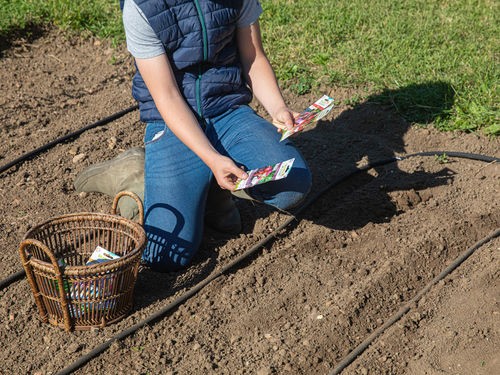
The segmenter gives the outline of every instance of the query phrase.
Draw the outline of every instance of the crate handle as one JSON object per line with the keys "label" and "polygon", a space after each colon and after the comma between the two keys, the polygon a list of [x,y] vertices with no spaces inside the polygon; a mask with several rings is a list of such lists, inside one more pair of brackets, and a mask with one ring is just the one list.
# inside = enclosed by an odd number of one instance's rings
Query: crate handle
{"label": "crate handle", "polygon": [[128,196],[135,200],[138,206],[139,212],[138,217],[138,221],[141,226],[143,225],[144,217],[144,210],[142,202],[139,196],[136,194],[132,192],[128,191],[121,191],[114,198],[111,210],[111,214],[116,215],[118,202],[123,196]]}
{"label": "crate handle", "polygon": [[37,247],[45,253],[49,258],[51,263],[54,268],[58,284],[59,296],[63,314],[65,330],[70,332],[71,328],[71,322],[69,308],[64,290],[63,274],[55,256],[49,248],[41,242],[35,239],[26,239],[21,242],[19,249],[21,260],[34,296],[43,321],[47,323],[47,312],[41,299],[39,290],[34,277],[31,265],[29,264],[30,260],[28,257],[26,249],[27,246],[33,246]]}

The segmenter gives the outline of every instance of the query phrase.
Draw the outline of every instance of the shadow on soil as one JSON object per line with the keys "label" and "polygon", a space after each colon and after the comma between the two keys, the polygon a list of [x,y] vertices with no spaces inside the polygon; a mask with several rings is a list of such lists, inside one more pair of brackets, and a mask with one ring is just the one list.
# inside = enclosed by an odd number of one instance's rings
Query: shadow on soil
{"label": "shadow on soil", "polygon": [[[337,179],[343,175],[342,171],[352,171],[359,165],[373,164],[406,153],[404,136],[412,125],[423,126],[448,116],[454,100],[454,92],[451,86],[444,82],[429,82],[421,84],[414,84],[394,90],[385,90],[378,94],[370,96],[366,100],[343,112],[332,123],[321,122],[315,130],[319,133],[329,133],[328,139],[335,140],[329,146],[331,160],[335,163],[341,160],[338,170],[340,174],[333,176]],[[453,172],[445,166],[437,173],[429,173],[419,168],[409,174],[399,169],[396,162],[374,167],[375,173],[361,172],[335,186],[321,198],[320,209],[311,209],[306,218],[331,229],[354,230],[362,227],[369,223],[389,222],[391,218],[413,207],[427,197],[423,191],[431,187],[449,184],[453,176]],[[405,202],[399,204],[392,199],[398,194]],[[399,192],[392,197],[389,193]]]}
{"label": "shadow on soil", "polygon": [[25,28],[21,29],[16,28],[12,29],[5,33],[0,33],[0,57],[3,57],[4,52],[9,49],[17,45],[21,45],[25,43],[32,43],[41,37],[46,33],[46,29],[39,25],[29,24]]}
{"label": "shadow on soil", "polygon": [[[417,85],[412,85],[395,90],[386,90],[342,112],[332,121],[321,121],[314,130],[307,131],[296,137],[295,142],[308,161],[317,179],[312,194],[325,188],[332,181],[337,180],[355,169],[362,160],[364,164],[389,159],[405,152],[404,136],[412,124],[425,125],[446,116],[453,104],[453,91],[450,85],[442,82],[433,82]],[[420,169],[410,173],[400,170],[395,162],[385,166],[375,167],[377,177],[367,172],[361,172],[329,189],[317,202],[303,212],[302,217],[319,225],[338,230],[355,230],[369,223],[380,223],[389,221],[405,209],[404,204],[397,204],[390,196],[391,192],[408,192],[406,202],[408,210],[425,198],[422,192],[431,187],[449,184],[454,174],[446,167],[434,174]],[[217,248],[224,245],[231,237],[225,237],[206,229],[204,245],[188,270],[164,274],[144,270],[138,279],[136,308],[140,309],[155,301],[166,299],[183,289],[192,287],[207,277],[217,266]],[[243,218],[244,234],[252,233],[257,220],[270,216],[273,209],[261,204],[256,204],[246,201],[237,201]]]}

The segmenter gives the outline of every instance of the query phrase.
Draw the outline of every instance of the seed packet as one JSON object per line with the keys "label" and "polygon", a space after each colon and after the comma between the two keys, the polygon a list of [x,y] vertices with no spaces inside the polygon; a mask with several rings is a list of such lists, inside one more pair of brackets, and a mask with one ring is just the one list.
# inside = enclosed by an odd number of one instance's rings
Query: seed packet
{"label": "seed packet", "polygon": [[324,95],[319,99],[307,108],[295,118],[295,124],[293,128],[289,130],[287,129],[282,131],[282,136],[280,142],[294,134],[303,130],[307,126],[313,123],[318,121],[324,117],[330,112],[334,105],[334,99],[326,95]]}
{"label": "seed packet", "polygon": [[[88,314],[94,314],[95,311],[111,310],[116,306],[116,300],[114,288],[116,281],[116,275],[110,274],[90,280],[68,282],[67,278],[63,276],[63,287],[64,293],[69,303],[69,308],[70,316],[74,318],[88,318]],[[98,245],[86,263],[87,266],[101,263],[120,258],[121,257],[99,246]],[[59,284],[57,280],[52,280],[52,297],[59,298]],[[66,262],[61,258],[58,261],[59,268],[63,269],[67,266]]]}
{"label": "seed packet", "polygon": [[87,319],[91,318],[93,314],[97,311],[110,311],[114,309],[116,305],[116,299],[113,299],[100,302],[90,302],[82,303],[72,302],[69,306],[69,310],[71,318],[80,318]]}
{"label": "seed packet", "polygon": [[98,245],[86,263],[87,267],[88,266],[109,261],[111,260],[120,258],[121,257],[105,249]]}
{"label": "seed packet", "polygon": [[286,178],[291,169],[295,159],[294,158],[278,163],[277,164],[256,169],[247,172],[248,176],[246,179],[240,180],[236,183],[236,186],[234,190],[239,190],[251,187],[256,185],[261,184],[272,181],[281,179]]}

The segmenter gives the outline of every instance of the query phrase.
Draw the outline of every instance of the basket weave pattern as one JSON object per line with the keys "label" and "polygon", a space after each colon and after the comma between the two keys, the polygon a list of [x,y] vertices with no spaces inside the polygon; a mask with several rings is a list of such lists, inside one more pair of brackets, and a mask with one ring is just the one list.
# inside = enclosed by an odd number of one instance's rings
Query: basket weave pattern
{"label": "basket weave pattern", "polygon": [[[126,316],[133,304],[133,295],[140,259],[146,243],[145,231],[139,224],[115,215],[96,213],[81,213],[61,216],[47,221],[31,229],[26,235],[20,247],[20,255],[41,316],[43,321],[69,330],[74,329],[82,330],[97,326],[101,327],[119,320]],[[121,258],[89,266],[84,265],[98,245],[120,256]]]}

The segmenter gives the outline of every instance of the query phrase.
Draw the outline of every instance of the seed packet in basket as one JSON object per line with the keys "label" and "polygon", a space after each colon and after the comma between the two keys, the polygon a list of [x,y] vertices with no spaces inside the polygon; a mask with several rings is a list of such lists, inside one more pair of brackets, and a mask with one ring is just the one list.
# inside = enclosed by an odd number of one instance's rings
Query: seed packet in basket
{"label": "seed packet in basket", "polygon": [[[30,229],[25,235],[19,246],[19,254],[42,321],[64,329],[68,332],[74,330],[87,330],[97,326],[102,327],[119,321],[129,314],[132,304],[140,259],[147,241],[146,234],[142,225],[142,220],[138,223],[119,217],[116,213],[116,207],[119,199],[125,195],[136,196],[127,192],[121,192],[114,198],[111,215],[93,212],[69,214],[53,218]],[[98,244],[120,256],[119,260],[110,255],[107,262],[86,266],[86,262]],[[141,199],[137,198],[139,212],[143,211]]]}
{"label": "seed packet in basket", "polygon": [[[70,303],[69,308],[71,317],[76,318],[84,318],[89,314],[96,311],[102,311],[112,309],[117,301],[114,299],[109,299],[113,294],[113,288],[115,281],[115,276],[110,274],[90,280],[70,283],[65,282],[64,287],[66,294],[69,298]],[[99,264],[121,257],[109,251],[98,245],[85,264],[87,266]]]}
{"label": "seed packet in basket", "polygon": [[318,121],[327,115],[332,109],[334,105],[334,99],[326,95],[324,95],[319,99],[307,108],[295,118],[295,124],[293,128],[289,130],[287,129],[282,131],[282,136],[280,142],[294,134],[303,130],[307,126],[313,123]]}
{"label": "seed packet in basket", "polygon": [[87,259],[86,265],[88,266],[101,263],[120,258],[121,257],[107,250],[100,246],[97,246],[96,248],[88,260]]}
{"label": "seed packet in basket", "polygon": [[102,311],[112,309],[116,303],[116,298],[111,298],[113,295],[113,285],[114,281],[111,276],[107,276],[106,278],[91,282],[82,282],[72,284],[69,290],[70,300],[70,315],[73,317],[84,317],[93,311]]}
{"label": "seed packet in basket", "polygon": [[[111,284],[105,282],[111,278],[106,277],[96,284],[95,282],[81,282],[69,284],[65,279],[64,284],[64,291],[73,299],[84,299],[88,297],[93,298],[99,296],[99,287],[107,286],[107,289],[111,288]],[[120,258],[121,257],[99,246],[97,246],[85,265],[88,266],[101,263]],[[58,264],[63,270],[66,266],[66,262],[62,258],[58,260]],[[58,284],[56,280],[52,280],[56,290],[58,290]]]}
{"label": "seed packet in basket", "polygon": [[[65,278],[63,278],[63,286],[64,292],[69,303],[69,310],[71,318],[83,318],[93,311],[103,311],[112,309],[116,303],[116,298],[111,298],[113,295],[113,287],[116,278],[112,275],[107,275],[97,279],[86,281],[70,282]],[[55,280],[51,280],[53,297],[57,298],[59,295],[59,283]],[[62,268],[67,267],[63,259],[57,261]]]}
{"label": "seed packet in basket", "polygon": [[247,172],[248,176],[246,179],[240,180],[236,183],[236,186],[234,190],[239,190],[251,187],[260,184],[276,180],[282,179],[286,177],[290,171],[295,159],[293,158],[291,159],[277,163],[277,164],[256,169]]}

